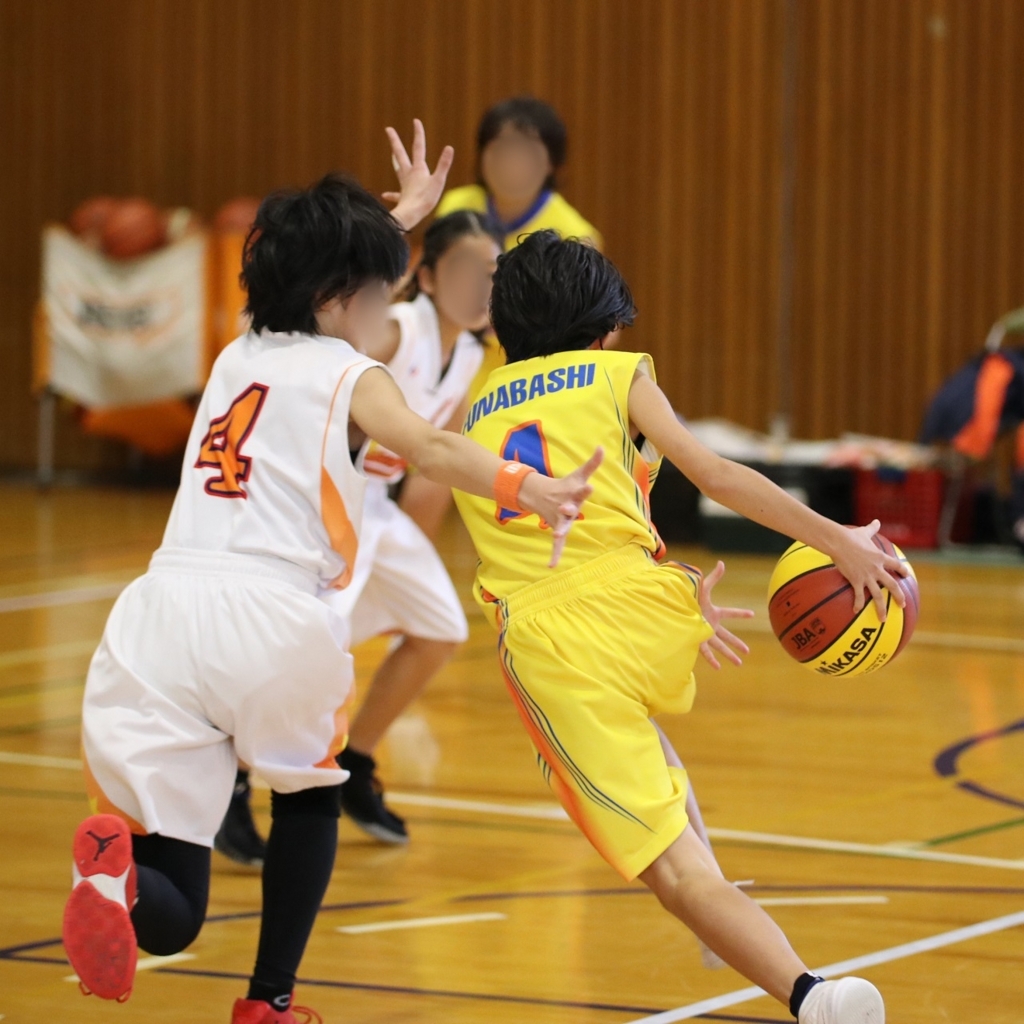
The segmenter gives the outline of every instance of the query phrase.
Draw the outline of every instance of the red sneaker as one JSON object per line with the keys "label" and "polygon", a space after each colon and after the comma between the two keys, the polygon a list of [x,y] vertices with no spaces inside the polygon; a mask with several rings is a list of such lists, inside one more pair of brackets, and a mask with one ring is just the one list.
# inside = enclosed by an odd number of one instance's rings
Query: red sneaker
{"label": "red sneaker", "polygon": [[63,943],[70,962],[78,976],[83,993],[123,1002],[131,995],[137,960],[137,941],[129,913],[136,899],[136,874],[129,826],[120,818],[109,813],[89,817],[79,825],[74,838],[73,888],[65,907],[63,921]]}
{"label": "red sneaker", "polygon": [[[237,999],[234,1005],[232,1016],[232,1024],[323,1024],[323,1020],[318,1013],[308,1008],[296,1006],[284,1011],[275,1009],[272,1005],[264,1001]],[[301,1018],[294,1015],[301,1014]]]}

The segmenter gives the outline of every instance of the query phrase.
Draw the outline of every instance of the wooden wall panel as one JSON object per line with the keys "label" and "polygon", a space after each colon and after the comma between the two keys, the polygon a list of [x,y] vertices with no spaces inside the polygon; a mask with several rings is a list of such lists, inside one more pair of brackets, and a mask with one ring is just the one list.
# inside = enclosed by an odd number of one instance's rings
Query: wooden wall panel
{"label": "wooden wall panel", "polygon": [[[561,183],[567,195],[604,232],[609,251],[630,279],[641,311],[632,342],[656,355],[663,385],[689,416],[721,415],[764,429],[777,402],[774,350],[779,311],[781,62],[787,0],[0,0],[0,340],[0,466],[26,466],[33,460],[34,413],[29,394],[29,315],[38,285],[38,229],[93,193],[138,193],[210,214],[229,196],[309,181],[332,168],[348,169],[378,191],[390,184],[382,127],[424,117],[434,146],[451,140],[458,150],[452,183],[472,179],[474,126],[484,106],[503,96],[526,90],[554,101],[570,126],[570,159]],[[820,437],[850,429],[912,437],[927,393],[980,342],[990,321],[1024,298],[1024,140],[1024,83],[1016,57],[1024,48],[1024,5],[1018,0],[797,0],[798,70],[793,358],[788,368],[796,433]],[[98,465],[110,452],[63,425],[59,456],[63,465]]]}
{"label": "wooden wall panel", "polygon": [[849,429],[913,437],[926,399],[948,373],[980,347],[989,326],[1001,313],[1024,303],[1024,140],[1019,129],[1024,113],[1024,83],[1011,56],[1024,41],[1024,5],[1012,0],[817,0],[801,5],[795,352],[795,421],[798,429],[818,437]]}

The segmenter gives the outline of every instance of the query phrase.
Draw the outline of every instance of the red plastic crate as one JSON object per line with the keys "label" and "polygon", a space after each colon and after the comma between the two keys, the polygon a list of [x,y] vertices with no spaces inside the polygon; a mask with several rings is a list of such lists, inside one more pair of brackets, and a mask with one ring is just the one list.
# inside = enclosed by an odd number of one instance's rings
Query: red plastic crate
{"label": "red plastic crate", "polygon": [[940,470],[916,470],[904,471],[884,468],[876,470],[858,470],[855,491],[856,520],[858,525],[864,525],[877,518],[881,523],[881,534],[902,548],[935,548],[938,544],[938,530],[945,492],[945,476]]}

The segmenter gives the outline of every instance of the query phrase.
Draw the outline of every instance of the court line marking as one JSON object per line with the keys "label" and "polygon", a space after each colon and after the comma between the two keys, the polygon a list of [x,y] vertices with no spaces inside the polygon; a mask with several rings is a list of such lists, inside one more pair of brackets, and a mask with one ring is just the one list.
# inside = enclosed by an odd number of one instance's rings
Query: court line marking
{"label": "court line marking", "polygon": [[803,897],[780,897],[754,898],[755,902],[762,906],[771,907],[826,906],[841,905],[866,905],[889,904],[889,897],[882,895],[865,895],[863,896]]}
{"label": "court line marking", "polygon": [[[813,972],[826,978],[916,955],[1024,924],[1024,911],[1011,914],[835,963],[817,969]],[[704,1015],[713,1011],[734,1006],[768,994],[761,987],[752,986],[675,1009],[634,1020],[628,1024],[667,1024]]]}
{"label": "court line marking", "polygon": [[67,770],[82,770],[83,762],[79,759],[24,753],[0,751],[0,763],[16,765]]}
{"label": "court line marking", "polygon": [[[196,954],[180,952],[165,956],[150,956],[139,959],[136,966],[136,972],[157,969],[176,963],[196,960]],[[81,981],[77,973],[64,977],[63,981],[76,983]]]}
{"label": "court line marking", "polygon": [[[925,631],[915,630],[912,640],[912,645],[933,647],[977,650],[998,653],[1017,653],[1024,654],[1024,640],[1018,638],[992,635]],[[774,634],[771,625],[765,618],[748,620],[738,627],[738,633],[753,632],[763,634]]]}
{"label": "court line marking", "polygon": [[1001,859],[923,849],[912,846],[871,844],[782,835],[708,827],[707,832],[711,839],[803,849],[808,849],[882,857],[968,865],[988,868],[1024,871],[1024,860]]}
{"label": "court line marking", "polygon": [[941,836],[924,841],[921,846],[927,848],[975,837],[1019,826],[1024,824],[1024,816],[978,827],[968,830]]}
{"label": "court line marking", "polygon": [[89,603],[117,597],[129,582],[118,582],[70,589],[60,589],[0,598],[0,614],[45,607],[53,607],[74,604]]}
{"label": "court line marking", "polygon": [[562,807],[556,804],[523,804],[519,805],[479,801],[397,792],[388,792],[388,799],[393,802],[416,806],[519,817],[569,821],[569,817]]}
{"label": "court line marking", "polygon": [[[807,849],[881,857],[958,864],[979,867],[1024,871],[1024,860],[1001,859],[918,848],[914,846],[870,844],[709,827],[706,832],[713,839],[800,849]],[[434,808],[547,820],[568,821],[568,815],[560,806],[552,804],[506,804],[390,791],[388,797],[393,803]],[[76,759],[50,758],[42,755],[5,753],[0,752],[0,762],[80,770],[83,764]]]}
{"label": "court line marking", "polygon": [[339,933],[356,935],[377,932],[411,929],[490,921],[507,920],[507,915],[495,912],[427,917],[388,921],[342,926],[335,928]]}
{"label": "court line marking", "polygon": [[93,640],[73,641],[49,645],[43,647],[18,649],[10,651],[0,652],[0,670],[12,667],[50,659],[70,658],[86,654],[91,655],[96,649],[99,643],[99,638]]}

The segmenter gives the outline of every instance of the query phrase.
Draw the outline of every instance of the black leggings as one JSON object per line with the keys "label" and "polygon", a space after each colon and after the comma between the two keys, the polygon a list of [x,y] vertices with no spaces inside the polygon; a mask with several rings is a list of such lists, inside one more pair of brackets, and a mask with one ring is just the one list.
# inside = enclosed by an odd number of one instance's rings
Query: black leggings
{"label": "black leggings", "polygon": [[139,946],[148,953],[162,956],[180,952],[193,942],[200,930],[206,915],[210,885],[211,853],[209,848],[156,834],[133,837],[133,853],[137,868],[139,899],[131,913]]}
{"label": "black leggings", "polygon": [[[272,823],[263,874],[263,909],[257,961],[250,986],[250,997],[270,1001],[291,991],[304,950],[331,875],[337,846],[337,820],[340,814],[340,786],[315,788],[291,794],[272,793]],[[205,847],[154,834],[133,837],[133,851],[138,873],[138,900],[131,913],[139,946],[152,955],[170,955],[184,949],[196,939],[206,915],[210,887],[211,851]]]}

